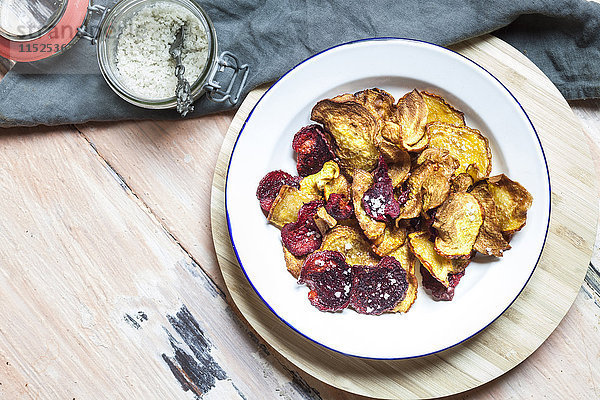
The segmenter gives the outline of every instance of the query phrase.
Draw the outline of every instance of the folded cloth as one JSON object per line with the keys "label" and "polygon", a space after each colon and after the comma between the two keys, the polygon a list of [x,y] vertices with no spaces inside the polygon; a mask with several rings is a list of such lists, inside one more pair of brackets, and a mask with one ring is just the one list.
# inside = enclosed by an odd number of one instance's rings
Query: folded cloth
{"label": "folded cloth", "polygon": [[[600,4],[581,0],[535,0],[515,1],[483,0],[461,1],[441,0],[321,0],[220,0],[199,2],[212,19],[216,28],[220,50],[229,50],[250,66],[250,72],[243,96],[258,85],[275,80],[300,61],[320,51],[344,42],[373,37],[401,37],[418,39],[442,45],[448,45],[473,37],[492,32],[524,53],[551,79],[567,99],[600,98]],[[88,41],[80,40],[74,47],[61,56],[33,63],[18,63],[0,83],[0,126],[55,125],[100,120],[145,119],[170,119],[179,117],[174,110],[153,111],[136,107],[120,99],[105,82],[97,65],[95,50]],[[198,116],[226,110],[232,105],[213,103],[204,96],[196,102],[196,110],[190,116]],[[115,0],[94,0],[95,4],[112,5]]]}

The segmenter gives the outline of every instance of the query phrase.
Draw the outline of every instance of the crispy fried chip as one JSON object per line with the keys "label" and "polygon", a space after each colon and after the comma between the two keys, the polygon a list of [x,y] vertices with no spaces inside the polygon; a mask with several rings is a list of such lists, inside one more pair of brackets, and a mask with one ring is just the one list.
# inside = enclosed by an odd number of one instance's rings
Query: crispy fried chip
{"label": "crispy fried chip", "polygon": [[456,109],[448,103],[441,96],[424,91],[421,92],[427,106],[428,110],[427,123],[438,121],[448,123],[457,126],[465,126],[464,113]]}
{"label": "crispy fried chip", "polygon": [[301,257],[313,252],[318,249],[321,245],[323,237],[314,219],[319,208],[323,207],[323,202],[319,200],[315,200],[302,206],[298,213],[298,221],[285,224],[281,230],[281,237],[284,245],[295,257]]}
{"label": "crispy fried chip", "polygon": [[401,190],[398,201],[400,205],[400,211],[399,215],[396,219],[396,224],[399,224],[402,220],[407,219],[416,218],[421,214],[423,202],[422,183],[416,175],[411,175],[405,184],[405,188]]}
{"label": "crispy fried chip", "polygon": [[427,125],[427,131],[430,137],[429,147],[448,150],[451,155],[459,161],[460,165],[454,174],[466,172],[470,173],[476,180],[480,180],[489,176],[491,169],[491,152],[488,141],[478,130],[467,127],[459,127],[441,122],[433,122]]}
{"label": "crispy fried chip", "polygon": [[421,265],[421,272],[423,287],[428,294],[436,301],[451,301],[454,295],[455,289],[465,272],[464,270],[455,274],[449,274],[448,277],[449,285],[445,286],[430,274],[428,270]]}
{"label": "crispy fried chip", "polygon": [[378,315],[385,312],[407,312],[416,300],[418,288],[416,269],[420,264],[423,290],[436,300],[451,301],[456,287],[476,253],[499,257],[510,248],[509,242],[515,232],[524,226],[533,199],[524,187],[502,175],[490,177],[492,155],[488,140],[477,130],[466,126],[464,114],[439,95],[415,89],[404,95],[395,105],[393,96],[381,89],[373,88],[320,101],[312,108],[311,119],[320,124],[304,127],[295,135],[292,146],[297,153],[298,178],[278,170],[269,174],[258,184],[257,197],[269,221],[280,228],[286,268],[299,282],[309,285],[309,301],[321,311],[340,311],[348,306],[360,313]]}
{"label": "crispy fried chip", "polygon": [[414,232],[409,234],[409,244],[412,252],[429,272],[434,277],[446,287],[450,285],[449,279],[449,274],[455,274],[464,270],[468,264],[469,260],[452,260],[439,255],[435,249],[434,243],[430,241],[430,234],[424,231]]}
{"label": "crispy fried chip", "polygon": [[325,205],[328,215],[329,215],[338,221],[346,220],[350,218],[354,215],[354,211],[352,199],[342,194],[336,193],[332,193],[329,197]]}
{"label": "crispy fried chip", "polygon": [[400,205],[394,195],[393,190],[392,181],[388,173],[387,165],[382,156],[380,156],[378,165],[373,174],[373,184],[364,194],[362,200],[362,205],[366,213],[372,218],[378,221],[387,221],[388,218],[395,219],[399,215],[400,209]]}
{"label": "crispy fried chip", "polygon": [[396,117],[395,100],[388,92],[377,88],[373,88],[357,92],[353,94],[344,94],[335,97],[331,100],[339,103],[352,102],[360,104],[366,108],[375,118],[377,122],[377,130],[376,134],[373,138],[373,143],[378,146],[381,142],[383,137],[389,135],[396,136],[400,135],[400,127],[397,123]]}
{"label": "crispy fried chip", "polygon": [[406,144],[403,146],[407,151],[412,152],[419,152],[423,150],[428,146],[430,141],[430,137],[428,133],[426,132],[424,136],[422,137],[420,141],[413,145],[408,145]]}
{"label": "crispy fried chip", "polygon": [[371,245],[363,235],[359,229],[347,226],[338,225],[329,231],[325,236],[321,245],[320,251],[329,250],[341,252],[345,257],[346,261],[349,265],[376,265],[379,260],[371,249]]}
{"label": "crispy fried chip", "polygon": [[317,211],[316,216],[315,214],[314,220],[319,230],[324,237],[325,233],[337,225],[337,220],[327,212],[326,207],[320,207]]}
{"label": "crispy fried chip", "polygon": [[304,177],[300,183],[300,191],[312,197],[317,198],[322,196],[325,187],[336,179],[341,174],[338,165],[333,161],[327,161],[317,173]]}
{"label": "crispy fried chip", "polygon": [[340,194],[347,198],[351,198],[352,193],[351,189],[351,185],[347,178],[343,174],[339,174],[336,178],[326,183],[323,189],[324,190],[325,200],[329,199],[330,195],[334,193]]}
{"label": "crispy fried chip", "polygon": [[392,95],[385,91],[377,88],[373,88],[357,92],[353,96],[355,101],[363,105],[373,114],[379,118],[382,122],[387,121],[396,121],[395,109],[394,105],[395,101]]}
{"label": "crispy fried chip", "polygon": [[427,121],[427,105],[421,94],[415,89],[399,100],[397,107],[397,116],[401,130],[401,140],[398,138],[389,138],[392,142],[404,146],[407,150],[421,141],[425,134],[425,128]]}
{"label": "crispy fried chip", "polygon": [[470,258],[474,243],[477,237],[483,222],[483,211],[481,206],[475,197],[468,193],[460,192],[462,193],[452,193],[448,198],[437,210],[434,220],[433,227],[437,230],[438,236],[435,240],[435,250],[441,255],[448,258]]}
{"label": "crispy fried chip", "polygon": [[297,171],[300,176],[307,176],[316,173],[321,169],[325,162],[334,158],[333,152],[330,146],[329,139],[321,126],[314,124],[309,126],[304,127],[297,132],[293,138],[292,147],[297,154]]}
{"label": "crispy fried chip", "polygon": [[298,282],[307,284],[310,289],[308,297],[312,305],[322,311],[337,312],[347,307],[353,295],[353,268],[345,262],[343,255],[338,252],[332,251],[319,251],[313,253],[307,257],[302,267]]}
{"label": "crispy fried chip", "polygon": [[379,133],[378,120],[362,105],[353,101],[339,102],[326,99],[318,102],[312,110],[311,119],[322,124],[334,139],[334,151],[340,160],[342,168],[349,170],[358,169],[369,171],[375,168],[379,155],[375,140]]}
{"label": "crispy fried chip", "polygon": [[382,257],[386,256],[393,252],[405,243],[407,235],[407,231],[406,227],[402,226],[398,227],[394,227],[386,226],[383,235],[378,238],[372,246],[373,252]]}
{"label": "crispy fried chip", "polygon": [[284,245],[282,245],[284,256],[285,261],[287,270],[291,273],[294,278],[298,279],[304,261],[307,257],[297,257],[290,253]]}
{"label": "crispy fried chip", "polygon": [[353,94],[349,93],[345,93],[334,97],[330,100],[332,101],[339,102],[339,103],[350,102],[356,102],[356,99],[355,99]]}
{"label": "crispy fried chip", "polygon": [[275,200],[274,200],[267,218],[269,222],[280,228],[289,223],[296,222],[298,218],[298,213],[302,205],[316,199],[312,196],[308,195],[293,187],[285,185],[281,187],[281,188]]}
{"label": "crispy fried chip", "polygon": [[354,171],[352,187],[352,197],[354,209],[357,221],[367,237],[371,240],[374,240],[383,234],[386,224],[385,222],[377,221],[370,217],[363,208],[362,199],[364,194],[372,185],[374,181],[372,175],[365,171],[358,169]]}
{"label": "crispy fried chip", "polygon": [[482,254],[491,255],[498,257],[502,257],[504,251],[510,249],[511,247],[502,235],[499,219],[497,213],[496,206],[492,197],[486,184],[479,184],[470,192],[478,201],[482,207],[483,211],[483,223],[474,245],[474,249]]}
{"label": "crispy fried chip", "polygon": [[283,185],[299,188],[299,177],[294,177],[284,171],[278,170],[267,173],[259,183],[256,194],[262,209],[265,213],[269,212],[280,190]]}
{"label": "crispy fried chip", "polygon": [[474,180],[472,176],[467,173],[460,173],[452,178],[451,183],[451,192],[466,192],[474,185]]}
{"label": "crispy fried chip", "polygon": [[388,166],[388,173],[392,181],[392,186],[395,188],[399,187],[409,176],[411,165],[411,158],[408,152],[385,140],[383,140],[380,146],[380,150]]}
{"label": "crispy fried chip", "polygon": [[497,208],[500,226],[503,232],[512,232],[520,230],[526,224],[527,211],[531,206],[533,199],[529,192],[521,185],[517,182],[509,179],[503,174],[488,178],[488,188],[491,195]]}
{"label": "crispy fried chip", "polygon": [[391,164],[396,163],[405,162],[407,157],[408,157],[410,161],[410,155],[403,149],[391,142],[384,138],[380,144],[380,151],[386,162],[386,163]]}
{"label": "crispy fried chip", "polygon": [[394,144],[396,140],[397,141],[401,140],[402,134],[402,128],[397,122],[393,121],[384,121],[381,129],[380,130],[380,137],[377,141],[380,147],[384,141],[392,144],[396,147],[403,148],[402,144],[398,145]]}
{"label": "crispy fried chip", "polygon": [[452,156],[448,150],[436,148],[428,148],[421,153],[417,159],[417,163],[421,164],[429,162],[435,164],[434,169],[435,171],[442,170],[440,172],[449,180],[460,166],[459,160]]}
{"label": "crispy fried chip", "polygon": [[448,179],[453,173],[457,166],[458,162],[444,150],[434,149],[427,149],[421,153],[425,156],[419,158],[422,162],[411,173],[406,185],[407,197],[406,202],[401,201],[400,214],[396,221],[418,217],[422,212],[438,206],[447,198],[449,191]]}
{"label": "crispy fried chip", "polygon": [[379,315],[385,312],[393,310],[405,297],[409,286],[406,272],[397,260],[391,257],[383,257],[376,266],[354,266],[353,293],[349,306],[362,314]]}
{"label": "crispy fried chip", "polygon": [[407,240],[406,243],[388,255],[399,261],[402,267],[406,272],[407,280],[409,285],[405,297],[391,312],[399,312],[406,313],[414,303],[417,297],[418,281],[415,274],[416,259],[410,250],[408,242]]}
{"label": "crispy fried chip", "polygon": [[422,187],[423,191],[423,201],[422,210],[426,211],[439,206],[448,198],[450,191],[450,184],[448,179],[441,172],[435,172],[428,177],[423,183]]}

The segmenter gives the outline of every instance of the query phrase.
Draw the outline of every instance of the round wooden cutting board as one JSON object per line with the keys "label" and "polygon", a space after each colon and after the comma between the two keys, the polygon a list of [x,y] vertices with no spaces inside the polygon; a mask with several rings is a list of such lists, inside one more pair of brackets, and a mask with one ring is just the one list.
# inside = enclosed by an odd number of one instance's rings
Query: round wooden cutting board
{"label": "round wooden cutting board", "polygon": [[549,232],[542,256],[532,277],[520,296],[506,312],[483,331],[459,345],[433,355],[407,360],[369,360],[342,355],[319,346],[294,331],[277,318],[262,302],[248,283],[236,260],[229,237],[224,206],[224,190],[228,164],[234,143],[247,116],[267,88],[257,89],[250,93],[237,113],[224,140],[214,176],[212,195],[212,229],[214,243],[220,267],[232,300],[251,326],[270,346],[303,371],[335,387],[357,394],[378,398],[426,398],[449,395],[475,388],[507,372],[533,353],[546,339],[560,322],[572,304],[581,285],[590,259],[596,231],[597,212],[597,192],[594,168],[586,139],[577,119],[557,89],[537,67],[518,51],[498,38],[487,35],[451,47],[484,67],[500,80],[515,96],[530,117],[540,137],[549,166],[552,190],[552,208]]}

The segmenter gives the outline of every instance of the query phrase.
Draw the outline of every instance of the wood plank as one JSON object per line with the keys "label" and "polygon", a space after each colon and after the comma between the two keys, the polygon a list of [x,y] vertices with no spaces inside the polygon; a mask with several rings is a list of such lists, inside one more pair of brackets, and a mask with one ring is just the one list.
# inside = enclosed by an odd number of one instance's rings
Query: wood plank
{"label": "wood plank", "polygon": [[0,186],[2,190],[0,228],[0,310],[0,398],[99,398],[141,398],[148,399],[189,398],[223,399],[276,397],[282,394],[291,398],[311,398],[305,383],[278,363],[238,319],[227,304],[222,293],[178,244],[155,217],[75,129],[65,128],[3,130],[0,136]]}
{"label": "wood plank", "polygon": [[231,112],[192,120],[170,121],[139,121],[116,123],[99,123],[82,125],[77,127],[98,151],[101,156],[113,167],[136,195],[156,216],[163,226],[209,275],[220,287],[224,287],[215,257],[210,230],[210,189],[219,148],[233,115]]}
{"label": "wood plank", "polygon": [[[596,170],[600,172],[600,99],[592,99],[588,100],[569,101],[569,104],[581,122],[585,132],[587,141],[586,145],[590,147],[595,165]],[[596,266],[600,266],[599,259],[599,250],[597,246],[595,246],[592,261]],[[597,236],[596,244],[600,243],[600,236]]]}

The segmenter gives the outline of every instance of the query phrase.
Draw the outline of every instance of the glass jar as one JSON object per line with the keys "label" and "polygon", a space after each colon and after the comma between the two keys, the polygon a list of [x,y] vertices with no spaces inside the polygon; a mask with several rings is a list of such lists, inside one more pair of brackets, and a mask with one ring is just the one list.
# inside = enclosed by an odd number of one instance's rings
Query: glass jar
{"label": "glass jar", "polygon": [[29,62],[36,61],[60,54],[70,48],[78,39],[78,28],[82,26],[86,19],[89,0],[0,0],[0,56],[18,62]]}
{"label": "glass jar", "polygon": [[34,0],[29,2],[21,0],[0,0],[0,34],[6,38],[16,41],[25,41],[39,38],[54,28],[65,12],[67,7],[67,2],[64,0]]}
{"label": "glass jar", "polygon": [[[206,63],[195,82],[190,82],[192,100],[196,100],[205,93],[211,101],[237,104],[248,75],[248,66],[241,64],[236,56],[229,52],[218,53],[218,46],[216,32],[211,20],[204,10],[195,2],[190,0],[121,0],[109,8],[93,4],[88,0],[0,0],[0,56],[17,61],[34,61],[63,53],[80,38],[86,39],[96,46],[97,59],[103,77],[112,90],[123,99],[137,106],[150,109],[169,109],[177,107],[177,99],[174,92],[172,97],[161,99],[142,98],[125,85],[117,67],[117,47],[120,35],[129,20],[142,9],[158,3],[167,3],[177,5],[186,9],[196,18],[199,25],[205,29],[208,43],[208,51]],[[6,22],[2,25],[3,17],[9,11],[23,9],[35,10],[48,9],[43,15],[31,23],[21,20],[18,24]]]}

